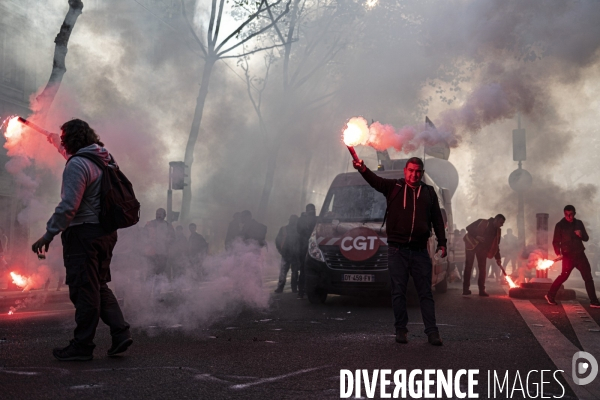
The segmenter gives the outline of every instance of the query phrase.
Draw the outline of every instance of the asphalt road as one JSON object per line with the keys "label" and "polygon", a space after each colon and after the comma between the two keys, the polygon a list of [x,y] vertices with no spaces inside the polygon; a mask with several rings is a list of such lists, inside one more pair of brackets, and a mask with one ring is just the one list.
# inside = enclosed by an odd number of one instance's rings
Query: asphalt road
{"label": "asphalt road", "polygon": [[[488,395],[488,370],[503,376],[507,370],[513,398],[531,398],[540,380],[540,374],[532,373],[528,383],[525,378],[530,371],[557,370],[557,364],[570,363],[573,349],[580,350],[597,337],[600,344],[600,332],[594,332],[600,322],[600,310],[590,309],[580,281],[572,279],[566,287],[578,288],[578,302],[553,307],[540,300],[526,300],[517,304],[506,295],[504,286],[489,283],[490,298],[461,296],[460,283],[452,283],[447,293],[435,295],[438,324],[445,346],[437,347],[429,345],[424,334],[417,300],[413,298],[409,304],[409,344],[395,344],[392,312],[388,299],[367,299],[331,296],[324,305],[312,305],[306,300],[299,300],[288,289],[281,295],[272,295],[270,309],[261,311],[246,310],[233,317],[190,331],[181,326],[138,326],[133,329],[134,343],[123,356],[112,358],[105,356],[110,343],[108,328],[101,323],[97,334],[95,358],[90,362],[59,362],[52,357],[51,348],[66,345],[74,326],[72,306],[65,302],[54,302],[37,309],[20,310],[14,315],[0,314],[0,399],[104,398],[109,399],[228,399],[232,398],[265,399],[340,399],[340,370],[392,370],[439,369],[444,370],[479,369],[477,392],[480,398],[494,398]],[[559,398],[594,398],[600,379],[585,387],[575,385],[558,373],[560,384],[550,374],[545,375],[544,395]],[[583,307],[573,309],[577,317],[587,315],[582,328],[568,318],[567,307],[577,307],[578,303]],[[517,373],[530,395],[519,390]],[[600,355],[593,343],[587,350],[600,359]],[[275,281],[271,280],[265,285],[265,290],[273,291]],[[505,398],[509,396],[498,393],[495,398]],[[541,319],[533,323],[532,316]]]}

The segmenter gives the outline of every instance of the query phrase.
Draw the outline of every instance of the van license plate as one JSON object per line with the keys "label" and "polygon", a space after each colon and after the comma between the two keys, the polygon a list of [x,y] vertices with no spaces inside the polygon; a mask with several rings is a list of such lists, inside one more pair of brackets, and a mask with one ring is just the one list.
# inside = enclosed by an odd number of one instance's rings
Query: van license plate
{"label": "van license plate", "polygon": [[375,280],[375,275],[369,274],[344,274],[343,277],[343,281],[346,282],[374,282]]}

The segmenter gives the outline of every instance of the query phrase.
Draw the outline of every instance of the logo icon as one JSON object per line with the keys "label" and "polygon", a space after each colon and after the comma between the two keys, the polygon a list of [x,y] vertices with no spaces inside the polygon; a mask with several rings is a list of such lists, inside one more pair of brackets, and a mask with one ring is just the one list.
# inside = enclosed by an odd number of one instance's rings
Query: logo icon
{"label": "logo icon", "polygon": [[361,261],[369,259],[377,253],[380,245],[380,239],[376,232],[371,229],[363,227],[360,227],[349,230],[342,238],[340,242],[340,251],[346,258],[352,261]]}
{"label": "logo icon", "polygon": [[582,351],[578,351],[580,352],[575,353],[572,359],[572,375],[574,383],[578,385],[586,385],[590,383],[595,379],[598,374],[598,363],[594,356],[589,353]]}

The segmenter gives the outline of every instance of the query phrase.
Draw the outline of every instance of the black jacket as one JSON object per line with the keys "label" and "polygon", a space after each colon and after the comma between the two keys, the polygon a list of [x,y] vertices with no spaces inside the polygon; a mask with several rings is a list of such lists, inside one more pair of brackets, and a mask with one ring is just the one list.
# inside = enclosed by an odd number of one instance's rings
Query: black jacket
{"label": "black jacket", "polygon": [[242,225],[240,233],[241,238],[247,243],[255,242],[261,247],[266,246],[266,239],[267,227],[264,225],[253,219],[251,219]]}
{"label": "black jacket", "polygon": [[[494,218],[488,219],[479,219],[472,223],[466,227],[467,234],[464,239],[466,246],[466,250],[473,250],[485,253],[488,258],[494,258],[499,261],[501,258],[499,245],[501,240],[501,229],[494,226]],[[477,238],[478,236],[485,238],[481,243]]]}
{"label": "black jacket", "polygon": [[[431,235],[432,227],[438,240],[438,246],[446,246],[445,226],[437,196],[433,187],[421,182],[419,186],[413,189],[405,183],[405,179],[386,179],[378,176],[367,168],[362,174],[367,183],[386,197],[388,204],[388,209],[386,230],[389,242],[393,242],[401,244],[408,244],[417,248],[426,248],[428,240]],[[399,189],[393,199],[390,198],[397,184]]]}
{"label": "black jacket", "polygon": [[206,255],[208,248],[208,244],[204,237],[200,234],[196,232],[191,232],[188,242],[188,254],[193,255],[201,254]]}
{"label": "black jacket", "polygon": [[[552,243],[556,254],[559,255],[569,255],[583,252],[585,249],[583,243],[588,241],[589,237],[581,220],[576,219],[571,223],[568,222],[563,218],[556,224]],[[582,238],[579,238],[575,233],[576,230],[580,230],[582,234]]]}
{"label": "black jacket", "polygon": [[291,225],[289,223],[288,225],[281,227],[275,241],[276,247],[279,252],[285,260],[290,260],[298,258],[300,246],[299,237],[296,224]]}
{"label": "black jacket", "polygon": [[297,230],[299,239],[301,255],[305,254],[308,248],[308,241],[316,225],[317,219],[316,215],[310,214],[303,212],[299,218],[297,224]]}

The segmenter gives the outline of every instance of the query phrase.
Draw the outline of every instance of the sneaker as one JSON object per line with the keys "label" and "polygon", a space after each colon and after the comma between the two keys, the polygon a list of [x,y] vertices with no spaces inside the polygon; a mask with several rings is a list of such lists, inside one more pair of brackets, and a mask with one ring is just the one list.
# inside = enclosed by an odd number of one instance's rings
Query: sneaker
{"label": "sneaker", "polygon": [[547,294],[544,296],[548,304],[553,305],[557,305],[557,303],[554,299],[554,298],[551,297]]}
{"label": "sneaker", "polygon": [[479,292],[479,296],[484,297],[489,297],[489,294],[484,290]]}
{"label": "sneaker", "polygon": [[398,343],[400,343],[404,344],[408,343],[407,336],[407,332],[403,331],[396,331],[395,341]]}
{"label": "sneaker", "polygon": [[107,351],[107,355],[109,356],[113,356],[126,351],[129,346],[133,343],[133,339],[131,338],[127,338],[127,339],[120,341],[117,342],[113,341],[112,347]]}
{"label": "sneaker", "polygon": [[442,346],[443,344],[443,342],[440,336],[439,332],[436,331],[429,334],[428,335],[428,342],[433,345],[436,346]]}
{"label": "sneaker", "polygon": [[283,293],[283,289],[282,288],[278,288],[273,292],[278,294]]}
{"label": "sneaker", "polygon": [[596,301],[595,302],[591,302],[590,304],[590,308],[600,308],[600,302]]}
{"label": "sneaker", "polygon": [[86,351],[79,348],[75,347],[73,339],[70,344],[64,348],[57,348],[53,349],[53,355],[57,360],[62,361],[88,361],[93,359],[92,351]]}
{"label": "sneaker", "polygon": [[472,292],[471,291],[467,289],[463,289],[463,296],[470,295],[471,295]]}

